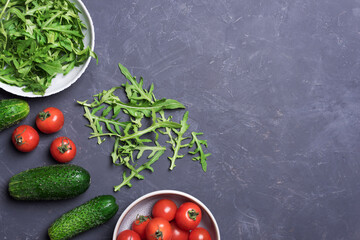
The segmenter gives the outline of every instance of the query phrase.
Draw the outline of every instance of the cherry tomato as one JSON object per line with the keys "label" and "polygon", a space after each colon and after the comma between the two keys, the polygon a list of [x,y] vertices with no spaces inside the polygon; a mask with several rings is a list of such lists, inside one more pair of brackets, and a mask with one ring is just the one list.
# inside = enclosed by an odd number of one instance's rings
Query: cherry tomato
{"label": "cherry tomato", "polygon": [[200,207],[196,204],[192,202],[185,202],[179,207],[177,212],[176,213],[175,220],[178,226],[182,229],[187,231],[195,229],[201,221],[202,215]]}
{"label": "cherry tomato", "polygon": [[187,240],[189,236],[189,231],[185,231],[179,228],[174,221],[170,223],[172,228],[172,240]]}
{"label": "cherry tomato", "polygon": [[146,239],[146,227],[149,222],[151,218],[147,216],[139,215],[135,218],[137,219],[132,223],[132,230],[139,234],[139,235],[141,238],[142,239]]}
{"label": "cherry tomato", "polygon": [[161,217],[165,219],[170,222],[171,221],[175,218],[176,210],[177,212],[177,207],[175,203],[171,200],[167,199],[161,199],[155,203],[152,209],[152,216],[156,218],[157,217]]}
{"label": "cherry tomato", "polygon": [[12,141],[17,150],[21,151],[22,152],[29,152],[35,149],[37,146],[39,142],[39,135],[37,131],[32,127],[27,125],[20,125],[22,126],[17,127],[12,134]]}
{"label": "cherry tomato", "polygon": [[154,218],[152,219],[151,219],[146,228],[146,239],[149,240],[171,240],[172,236],[172,231],[170,223],[166,220],[162,218]]}
{"label": "cherry tomato", "polygon": [[75,157],[76,153],[76,147],[72,140],[66,137],[57,137],[52,143],[50,147],[50,152],[53,158],[57,161],[63,163],[69,162],[70,161]]}
{"label": "cherry tomato", "polygon": [[139,235],[139,234],[134,231],[130,230],[126,230],[122,231],[117,237],[117,240],[141,240],[140,236]]}
{"label": "cherry tomato", "polygon": [[199,227],[191,231],[189,236],[189,240],[211,240],[210,234],[209,233],[206,229]]}
{"label": "cherry tomato", "polygon": [[42,132],[47,134],[54,133],[58,131],[63,127],[64,121],[64,116],[62,112],[58,109],[53,107],[49,107],[44,110],[37,115],[36,120],[36,124],[38,129]]}

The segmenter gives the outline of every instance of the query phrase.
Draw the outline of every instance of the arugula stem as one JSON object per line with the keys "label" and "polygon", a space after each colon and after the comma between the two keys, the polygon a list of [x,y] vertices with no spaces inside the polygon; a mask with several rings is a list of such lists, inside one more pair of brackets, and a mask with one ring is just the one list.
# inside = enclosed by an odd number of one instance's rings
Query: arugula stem
{"label": "arugula stem", "polygon": [[113,133],[93,133],[92,136],[88,137],[91,138],[105,136],[113,137],[114,136],[119,138],[123,137],[121,135]]}
{"label": "arugula stem", "polygon": [[161,123],[156,123],[149,127],[145,129],[134,133],[130,135],[124,136],[120,138],[121,141],[125,141],[127,140],[136,138],[141,136],[147,133],[149,133],[157,129],[158,128],[167,127],[176,128],[180,128],[181,126],[180,124],[173,122],[159,122]]}
{"label": "arugula stem", "polygon": [[[84,105],[85,114],[83,116],[88,119],[88,120],[90,124],[91,125],[87,125],[93,129],[94,133],[100,133],[98,132],[93,119],[93,115],[90,112],[89,108],[85,106]],[[98,139],[98,144],[100,144],[104,141],[99,137],[101,136],[97,137]]]}
{"label": "arugula stem", "polygon": [[[114,125],[117,125],[123,128],[125,128],[129,122],[120,122],[115,120],[109,119],[108,119],[105,121]],[[92,115],[92,118],[96,120],[103,121],[104,121],[104,118],[98,117],[100,116]]]}
{"label": "arugula stem", "polygon": [[109,104],[112,103],[112,104],[115,103],[120,107],[124,108],[125,109],[132,109],[140,111],[141,110],[150,110],[157,109],[160,107],[156,106],[148,106],[142,107],[144,106],[139,106],[131,104],[124,103],[120,101],[112,101],[110,102],[106,101],[104,102]]}
{"label": "arugula stem", "polygon": [[8,6],[8,5],[10,2],[10,0],[7,0],[7,1],[3,9],[2,8],[2,12],[0,14],[0,21],[2,17],[2,15],[3,15],[5,11]]}
{"label": "arugula stem", "polygon": [[181,148],[188,147],[189,145],[190,144],[186,144],[182,145],[181,142],[187,138],[185,138],[183,136],[188,129],[189,128],[189,124],[187,124],[188,116],[188,111],[186,111],[181,122],[181,126],[180,131],[173,130],[177,135],[177,136],[174,142],[174,146],[172,147],[173,151],[173,155],[172,157],[168,157],[171,163],[170,168],[168,169],[172,170],[176,166],[175,164],[175,160],[179,158],[181,158],[185,155],[180,155],[179,152]]}
{"label": "arugula stem", "polygon": [[181,145],[181,141],[185,139],[181,137],[183,136],[182,135],[178,137],[175,142],[175,149],[173,146],[173,152],[174,152],[172,157],[169,157],[171,164],[169,169],[172,170],[173,170],[176,165],[175,164],[175,160],[183,157],[183,155],[179,155],[179,152],[181,148],[189,146],[187,145],[189,144]]}
{"label": "arugula stem", "polygon": [[169,158],[171,163],[170,168],[168,169],[173,170],[176,165],[175,164],[176,156],[178,156],[178,153],[180,149],[180,144],[179,144],[173,149],[174,153],[172,158]]}
{"label": "arugula stem", "polygon": [[[174,149],[175,145],[175,143],[173,137],[171,133],[171,128],[166,127],[165,130],[167,130],[163,133],[166,134],[167,134],[170,140],[168,141]],[[164,111],[160,111],[159,113],[161,117],[161,118],[163,121],[167,121],[166,117],[165,119]]]}
{"label": "arugula stem", "polygon": [[149,127],[143,130],[135,132],[135,133],[128,135],[122,136],[118,134],[112,133],[98,133],[94,134],[88,138],[91,138],[103,136],[114,136],[120,138],[121,141],[125,141],[139,137],[147,133],[153,132],[154,131],[159,128],[165,127],[180,128],[181,126],[180,124],[173,122],[159,122],[161,123],[156,123]]}
{"label": "arugula stem", "polygon": [[126,185],[131,186],[130,180],[140,173],[142,171],[146,169],[148,169],[153,172],[153,167],[152,169],[151,165],[156,162],[165,151],[166,150],[162,150],[160,151],[159,151],[147,162],[143,164],[137,169],[135,171],[131,171],[130,175],[127,178],[124,174],[124,177],[123,182],[119,185],[115,186],[114,189],[115,192],[120,190],[121,187],[126,186]]}

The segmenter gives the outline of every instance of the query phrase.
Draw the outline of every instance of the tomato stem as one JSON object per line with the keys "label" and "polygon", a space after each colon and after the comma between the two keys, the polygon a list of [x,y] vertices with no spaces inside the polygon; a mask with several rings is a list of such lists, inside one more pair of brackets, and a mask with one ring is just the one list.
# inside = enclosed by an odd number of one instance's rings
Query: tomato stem
{"label": "tomato stem", "polygon": [[16,135],[15,136],[15,141],[17,145],[23,145],[25,142],[24,143],[23,139],[21,135],[26,131],[26,128],[24,128],[24,130],[20,133]]}
{"label": "tomato stem", "polygon": [[163,239],[163,233],[160,229],[160,226],[158,226],[158,231],[157,229],[154,235],[153,235],[157,240],[162,239]]}
{"label": "tomato stem", "polygon": [[47,112],[41,111],[39,114],[39,118],[43,121],[47,119],[47,118],[51,116],[51,115],[48,110]]}
{"label": "tomato stem", "polygon": [[[63,154],[69,150],[72,150],[72,146],[70,144],[69,140],[67,138],[63,138],[60,146],[59,146],[56,148],[60,151],[59,152]],[[67,143],[64,142],[64,140],[67,140]]]}
{"label": "tomato stem", "polygon": [[197,213],[194,209],[192,209],[188,211],[188,214],[189,218],[193,220],[194,221],[196,221],[198,215],[199,215],[198,211]]}
{"label": "tomato stem", "polygon": [[135,224],[137,225],[141,225],[144,221],[145,222],[149,219],[151,219],[151,217],[147,216],[139,215],[139,213],[136,217],[137,222],[136,220]]}

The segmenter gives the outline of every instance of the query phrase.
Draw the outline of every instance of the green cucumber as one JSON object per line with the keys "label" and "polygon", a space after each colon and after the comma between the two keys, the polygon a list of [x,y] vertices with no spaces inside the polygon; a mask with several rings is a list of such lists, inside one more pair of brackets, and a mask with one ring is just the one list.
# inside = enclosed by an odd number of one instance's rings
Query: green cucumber
{"label": "green cucumber", "polygon": [[69,239],[74,236],[93,228],[105,223],[109,220],[115,215],[119,208],[114,197],[110,195],[103,195],[96,197],[85,203],[75,208],[64,214],[59,218],[50,226],[48,230],[48,234],[51,240],[64,240]]}
{"label": "green cucumber", "polygon": [[72,198],[79,195],[87,190],[90,185],[90,176],[88,172],[81,167],[74,165],[50,165],[52,166],[47,166],[30,169],[13,176],[9,182],[9,192],[12,197],[18,200],[56,200]]}
{"label": "green cucumber", "polygon": [[20,122],[21,120],[25,119],[28,115],[30,111],[30,108],[27,102],[23,100],[19,99],[3,99],[5,100],[0,100],[0,131],[1,131]]}

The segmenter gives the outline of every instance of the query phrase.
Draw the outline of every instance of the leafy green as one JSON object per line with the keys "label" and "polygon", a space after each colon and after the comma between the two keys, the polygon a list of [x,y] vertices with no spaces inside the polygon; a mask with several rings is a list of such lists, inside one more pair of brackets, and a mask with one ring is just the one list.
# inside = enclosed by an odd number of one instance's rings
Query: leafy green
{"label": "leafy green", "polygon": [[[192,139],[185,143],[186,140],[191,139],[186,134],[190,126],[187,122],[189,113],[187,110],[184,114],[183,118],[179,123],[172,121],[173,116],[165,117],[165,110],[183,109],[185,106],[177,101],[172,99],[163,99],[157,100],[153,92],[155,86],[151,84],[149,90],[144,88],[143,77],[138,82],[125,67],[119,64],[119,69],[128,81],[120,87],[111,88],[93,96],[92,102],[84,101],[78,101],[84,108],[85,113],[84,116],[89,122],[87,126],[91,128],[92,132],[89,138],[96,138],[99,145],[108,137],[115,139],[113,150],[111,156],[113,163],[121,166],[125,169],[123,173],[123,182],[113,188],[117,191],[124,186],[132,187],[131,181],[134,177],[138,179],[144,179],[140,172],[147,169],[153,172],[154,170],[151,166],[164,154],[167,148],[159,143],[159,133],[168,136],[167,144],[169,143],[174,154],[169,158],[171,171],[175,166],[175,160],[185,157],[179,151],[184,148],[190,148],[196,145],[196,149],[189,154],[200,155],[192,157],[194,161],[199,159],[204,171],[206,171],[207,166],[207,158],[211,154],[205,154],[202,147],[207,145],[206,140],[199,140],[196,136],[203,133],[191,133]],[[118,89],[123,89],[127,98],[127,102],[122,101],[115,93]],[[145,163],[140,163],[142,157],[147,155],[147,159]],[[148,126],[143,126],[145,121]]]}
{"label": "leafy green", "polygon": [[31,1],[17,0],[0,0],[0,43],[0,81],[9,85],[21,87],[23,91],[43,95],[55,76],[60,73],[65,75],[76,66],[80,66],[90,57],[97,58],[96,54],[88,47],[84,47],[82,30],[86,28],[79,18],[80,10],[72,3],[68,0],[35,0]]}
{"label": "leafy green", "polygon": [[132,170],[128,177],[125,171],[123,173],[123,180],[121,184],[114,187],[114,191],[119,191],[121,187],[125,186],[132,187],[132,185],[130,182],[131,179],[135,177],[141,180],[145,178],[143,176],[139,174],[140,172],[146,169],[151,170],[149,171],[154,172],[154,169],[150,166],[154,163],[159,159],[164,152],[163,150],[158,152],[150,159],[150,160],[143,164],[138,168],[136,169],[131,167],[132,169]]}
{"label": "leafy green", "polygon": [[182,144],[182,141],[188,138],[183,136],[186,132],[188,129],[190,125],[188,123],[187,125],[188,115],[188,111],[186,111],[181,122],[180,121],[181,126],[180,130],[172,129],[172,131],[178,136],[174,139],[174,143],[172,146],[173,152],[173,156],[171,157],[167,157],[169,158],[171,162],[170,169],[171,170],[176,166],[175,164],[175,160],[179,158],[183,158],[185,156],[179,154],[180,149],[189,146],[189,144]]}
{"label": "leafy green", "polygon": [[133,77],[128,70],[128,69],[119,63],[118,65],[122,74],[130,81],[130,85],[127,81],[123,86],[125,87],[125,91],[130,102],[134,101],[135,102],[141,100],[142,100],[146,101],[150,103],[154,103],[154,101],[155,97],[153,93],[154,85],[152,84],[149,91],[143,88],[143,79],[144,78],[140,77],[140,82],[137,82],[136,77]]}
{"label": "leafy green", "polygon": [[196,145],[196,149],[193,151],[189,151],[189,155],[190,154],[194,155],[199,154],[199,156],[193,157],[192,160],[196,161],[200,161],[203,171],[206,172],[207,170],[207,157],[211,155],[211,153],[205,154],[203,150],[203,146],[205,146],[207,149],[207,141],[205,140],[200,140],[196,137],[199,135],[203,135],[203,133],[201,131],[200,133],[192,132],[191,135],[192,135],[192,139],[190,143],[189,142],[189,147],[191,148],[195,145]]}

